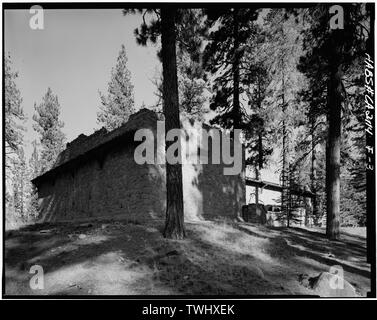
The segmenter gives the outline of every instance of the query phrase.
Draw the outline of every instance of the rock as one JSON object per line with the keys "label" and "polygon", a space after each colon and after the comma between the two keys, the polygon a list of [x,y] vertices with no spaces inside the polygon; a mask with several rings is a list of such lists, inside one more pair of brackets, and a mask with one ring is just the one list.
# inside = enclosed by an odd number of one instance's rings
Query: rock
{"label": "rock", "polygon": [[136,259],[136,263],[137,262],[140,264],[146,265],[148,266],[153,265],[155,261],[153,257],[144,256],[140,256],[140,257]]}
{"label": "rock", "polygon": [[262,279],[265,279],[265,276],[262,270],[263,269],[258,268],[260,267],[255,266],[254,267],[250,267],[251,271],[255,273],[256,275]]}
{"label": "rock", "polygon": [[93,226],[93,224],[91,223],[83,223],[78,225],[80,226],[78,227],[84,228],[88,228]]}
{"label": "rock", "polygon": [[342,279],[337,275],[332,274],[327,272],[322,272],[319,276],[309,279],[312,288],[316,293],[322,297],[356,297],[358,296],[355,289],[349,282],[344,279]]}
{"label": "rock", "polygon": [[40,230],[39,233],[43,234],[47,234],[52,233],[53,229],[43,229],[45,230]]}
{"label": "rock", "polygon": [[81,234],[77,237],[80,239],[85,239],[86,237],[86,235],[85,234]]}
{"label": "rock", "polygon": [[166,253],[166,256],[170,256],[179,255],[180,253],[180,252],[176,250],[171,250],[173,251],[170,251]]}
{"label": "rock", "polygon": [[70,289],[75,288],[80,290],[83,288],[81,286],[75,283],[69,283],[68,288]]}
{"label": "rock", "polygon": [[312,287],[310,285],[310,278],[308,274],[300,274],[298,277],[298,279],[301,285],[302,285],[307,288],[308,288]]}
{"label": "rock", "polygon": [[165,266],[170,264],[171,262],[169,258],[170,257],[164,257],[158,260],[159,265],[161,265]]}

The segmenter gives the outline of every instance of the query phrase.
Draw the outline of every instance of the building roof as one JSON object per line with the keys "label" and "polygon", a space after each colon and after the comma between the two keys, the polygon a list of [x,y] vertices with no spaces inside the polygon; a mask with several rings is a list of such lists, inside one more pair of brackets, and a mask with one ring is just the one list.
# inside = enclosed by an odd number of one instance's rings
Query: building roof
{"label": "building roof", "polygon": [[96,154],[101,154],[113,145],[119,140],[132,137],[137,129],[149,127],[155,124],[158,119],[158,115],[153,111],[144,108],[138,112],[131,115],[128,121],[120,127],[114,130],[109,132],[104,127],[88,136],[81,134],[74,140],[66,144],[66,148],[59,154],[56,161],[50,169],[39,176],[35,177],[32,182],[37,185],[43,180],[47,179],[56,175],[57,173],[73,166],[79,162],[92,158]]}
{"label": "building roof", "polygon": [[[268,190],[274,191],[281,192],[283,191],[283,187],[280,184],[272,182],[254,179],[249,177],[245,178],[246,185],[256,187],[262,188]],[[300,186],[296,186],[295,188],[291,186],[290,190],[291,194],[312,198],[314,197],[314,193]]]}

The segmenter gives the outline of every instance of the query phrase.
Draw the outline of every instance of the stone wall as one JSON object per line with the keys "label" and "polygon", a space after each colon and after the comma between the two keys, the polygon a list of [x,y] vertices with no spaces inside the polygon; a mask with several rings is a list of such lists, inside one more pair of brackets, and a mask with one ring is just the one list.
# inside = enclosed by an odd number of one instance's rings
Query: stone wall
{"label": "stone wall", "polygon": [[[166,191],[165,170],[164,165],[152,164],[138,165],[134,160],[134,143],[124,143],[114,147],[102,157],[93,157],[57,174],[54,178],[41,180],[38,184],[39,201],[42,221],[59,221],[117,216],[121,215],[130,219],[144,220],[142,219],[164,218],[165,214]],[[238,175],[228,176],[223,174],[224,163],[218,164],[186,164],[182,165],[183,175],[183,187],[185,219],[192,220],[217,216],[235,217],[245,202],[245,188],[243,172]],[[138,119],[138,123],[135,127],[151,128],[156,137],[156,124],[157,118],[151,116],[150,111],[143,111],[148,116],[139,115],[133,119]],[[158,153],[164,153],[164,144],[157,146]],[[191,126],[186,122],[185,127]],[[65,154],[70,153],[66,149]]]}
{"label": "stone wall", "polygon": [[137,165],[133,160],[133,151],[126,148],[115,151],[107,155],[102,165],[96,160],[91,161],[69,173],[58,176],[55,181],[43,184],[39,189],[42,219],[44,221],[69,220],[87,218],[107,217],[123,214],[131,218],[162,217],[164,202],[164,194],[163,190],[165,183],[160,168],[147,165]]}

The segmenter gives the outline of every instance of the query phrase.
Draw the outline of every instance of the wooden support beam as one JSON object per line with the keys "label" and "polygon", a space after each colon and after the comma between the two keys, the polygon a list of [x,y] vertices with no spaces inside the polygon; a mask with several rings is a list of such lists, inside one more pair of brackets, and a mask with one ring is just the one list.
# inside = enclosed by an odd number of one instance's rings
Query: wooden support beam
{"label": "wooden support beam", "polygon": [[[279,192],[282,192],[283,189],[281,185],[277,183],[249,178],[247,177],[245,180],[247,186],[249,186],[261,188],[268,190]],[[298,189],[291,189],[290,191],[293,195],[306,197],[309,198],[314,198],[314,194],[311,192]]]}

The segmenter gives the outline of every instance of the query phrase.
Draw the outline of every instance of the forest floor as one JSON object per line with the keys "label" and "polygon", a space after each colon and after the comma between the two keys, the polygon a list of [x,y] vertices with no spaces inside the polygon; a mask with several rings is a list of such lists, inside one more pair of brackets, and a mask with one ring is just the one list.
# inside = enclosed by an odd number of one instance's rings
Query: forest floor
{"label": "forest floor", "polygon": [[[369,266],[366,261],[366,238],[362,233],[354,234],[345,230],[340,241],[332,242],[326,239],[322,230],[312,230],[296,228],[274,228],[244,223],[217,221],[205,221],[186,223],[186,240],[167,240],[162,237],[163,221],[141,224],[134,221],[118,221],[111,220],[82,224],[37,224],[6,232],[5,253],[5,295],[316,295],[317,293],[302,284],[299,279],[304,275],[314,277],[336,265],[343,266],[345,279],[355,287],[358,296],[365,296],[370,287]],[[32,265],[41,265],[44,271],[44,289],[31,289],[29,283],[33,275],[29,272]]]}

